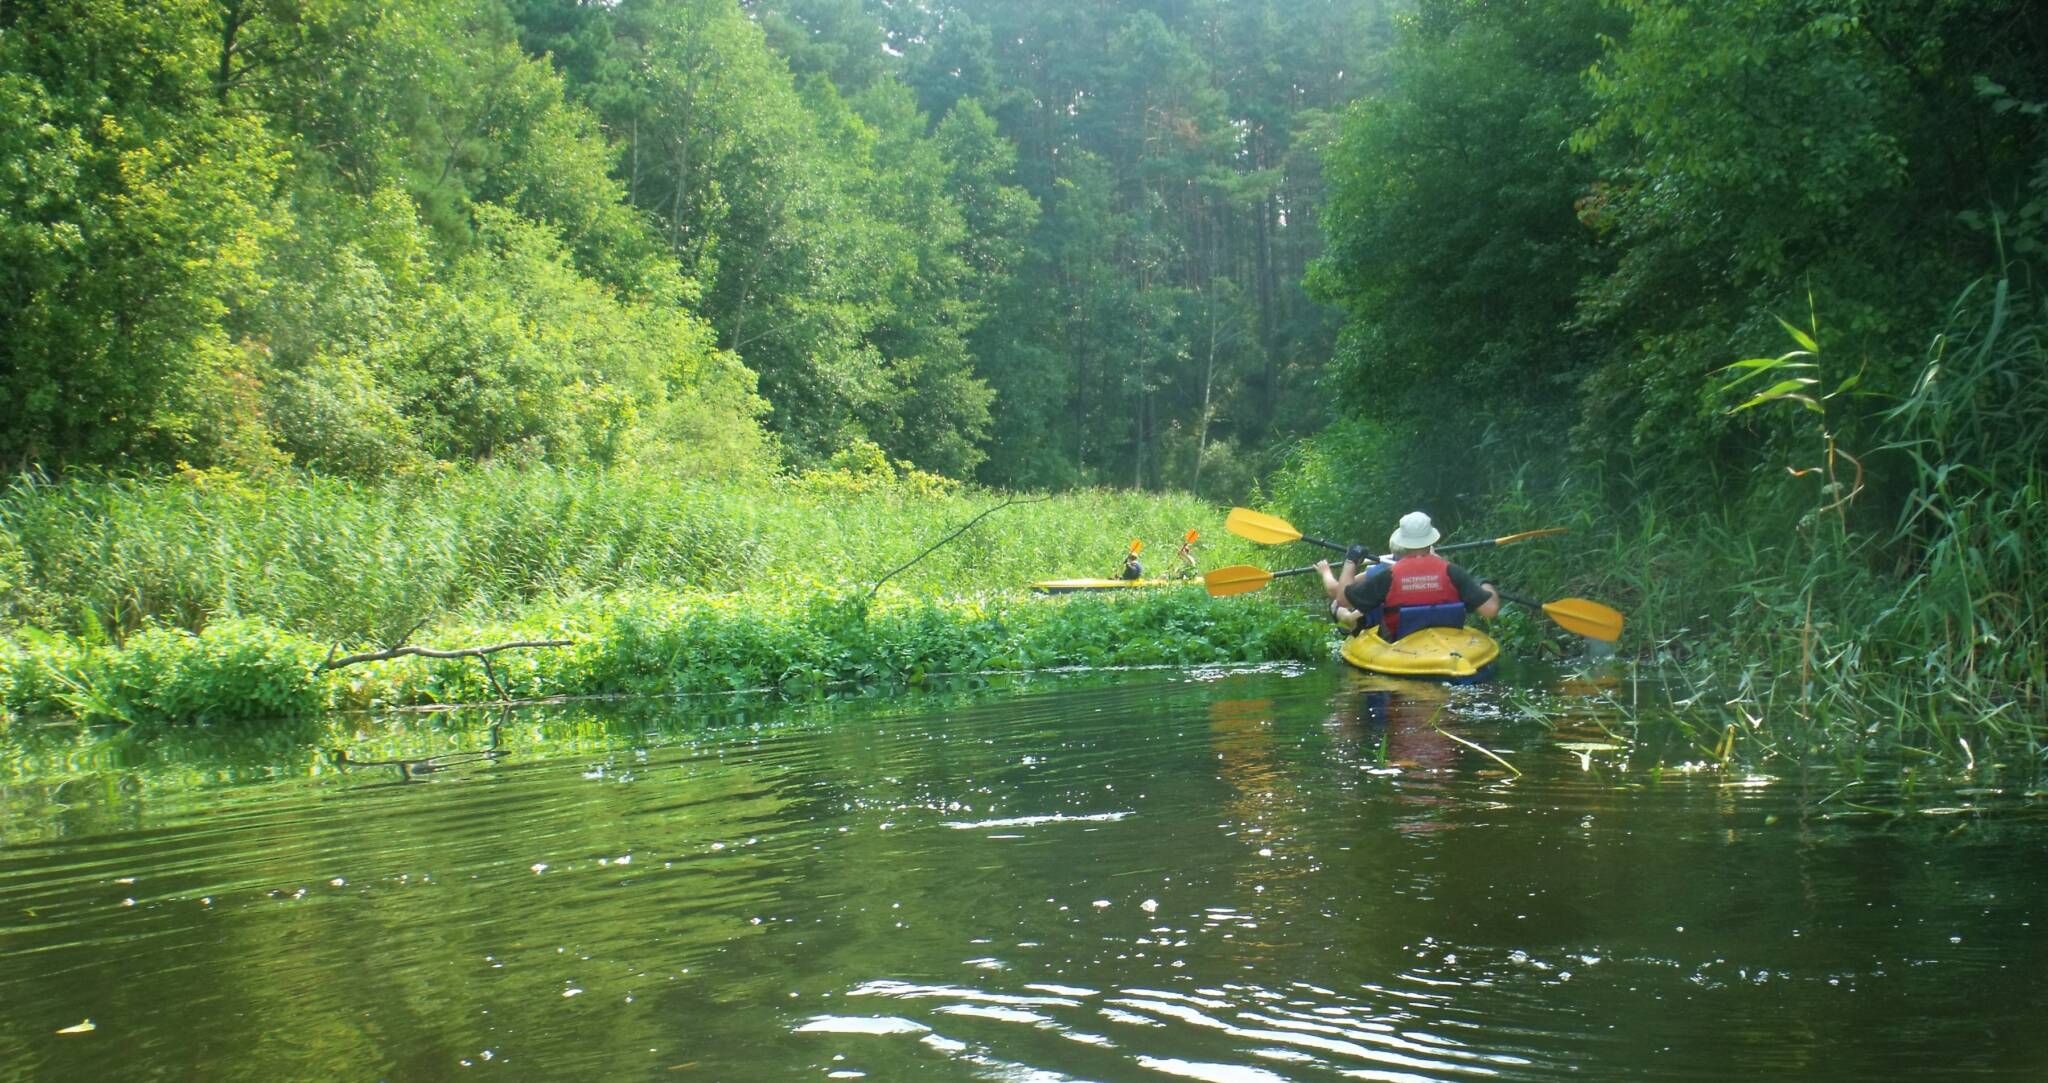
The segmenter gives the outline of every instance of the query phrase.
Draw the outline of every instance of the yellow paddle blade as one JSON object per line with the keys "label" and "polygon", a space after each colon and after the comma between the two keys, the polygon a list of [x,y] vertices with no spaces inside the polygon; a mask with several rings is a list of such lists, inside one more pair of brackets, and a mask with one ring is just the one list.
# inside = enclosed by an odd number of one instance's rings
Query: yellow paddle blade
{"label": "yellow paddle blade", "polygon": [[1624,620],[1620,612],[1603,604],[1579,598],[1567,598],[1541,605],[1543,612],[1566,630],[1578,635],[1610,642],[1618,640],[1623,630]]}
{"label": "yellow paddle blade", "polygon": [[1212,570],[1204,574],[1203,581],[1206,590],[1211,596],[1222,597],[1251,592],[1261,589],[1274,578],[1271,572],[1249,565],[1235,565]]}
{"label": "yellow paddle blade", "polygon": [[1494,545],[1505,545],[1536,538],[1560,534],[1568,532],[1569,528],[1560,527],[1534,530],[1500,537],[1493,540]]}
{"label": "yellow paddle blade", "polygon": [[1190,529],[1184,536],[1184,542],[1190,544],[1194,543],[1198,539],[1199,535],[1198,531],[1194,529]]}
{"label": "yellow paddle blade", "polygon": [[1225,526],[1228,531],[1241,537],[1263,544],[1281,544],[1299,540],[1303,535],[1289,523],[1278,517],[1240,507],[1232,509],[1226,520]]}

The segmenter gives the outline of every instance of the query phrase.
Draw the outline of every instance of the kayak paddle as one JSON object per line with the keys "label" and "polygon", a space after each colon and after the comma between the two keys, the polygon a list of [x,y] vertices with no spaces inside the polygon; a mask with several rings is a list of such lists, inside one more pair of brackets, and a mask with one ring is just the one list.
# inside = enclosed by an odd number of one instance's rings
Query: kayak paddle
{"label": "kayak paddle", "polygon": [[1203,575],[1203,583],[1210,596],[1223,597],[1252,592],[1263,588],[1274,579],[1306,573],[1317,570],[1312,566],[1296,568],[1273,572],[1249,565],[1235,565],[1211,570]]}
{"label": "kayak paddle", "polygon": [[1618,640],[1623,630],[1624,618],[1620,612],[1603,604],[1579,598],[1568,598],[1546,603],[1503,591],[1496,584],[1495,591],[1502,599],[1539,610],[1567,631],[1580,636],[1611,642]]}
{"label": "kayak paddle", "polygon": [[1472,548],[1511,544],[1530,539],[1566,533],[1569,528],[1557,527],[1528,531],[1495,538],[1443,545],[1433,547],[1438,553]]}
{"label": "kayak paddle", "polygon": [[1296,541],[1303,541],[1339,552],[1347,552],[1347,546],[1323,539],[1304,536],[1284,519],[1249,509],[1238,507],[1229,512],[1225,525],[1229,532],[1262,544],[1279,544]]}

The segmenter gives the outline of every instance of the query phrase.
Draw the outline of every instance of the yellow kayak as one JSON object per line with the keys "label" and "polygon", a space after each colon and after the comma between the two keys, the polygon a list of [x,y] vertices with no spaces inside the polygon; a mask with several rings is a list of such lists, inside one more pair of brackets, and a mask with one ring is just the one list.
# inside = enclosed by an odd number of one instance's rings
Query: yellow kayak
{"label": "yellow kayak", "polygon": [[1368,672],[1394,676],[1478,681],[1490,675],[1490,668],[1499,655],[1499,645],[1483,632],[1473,628],[1432,627],[1421,629],[1391,644],[1382,639],[1377,628],[1347,638],[1339,653],[1346,662]]}
{"label": "yellow kayak", "polygon": [[1068,579],[1033,582],[1030,587],[1035,593],[1050,594],[1060,594],[1091,591],[1157,587],[1173,585],[1177,581],[1162,579],[1145,579],[1131,580],[1096,578]]}

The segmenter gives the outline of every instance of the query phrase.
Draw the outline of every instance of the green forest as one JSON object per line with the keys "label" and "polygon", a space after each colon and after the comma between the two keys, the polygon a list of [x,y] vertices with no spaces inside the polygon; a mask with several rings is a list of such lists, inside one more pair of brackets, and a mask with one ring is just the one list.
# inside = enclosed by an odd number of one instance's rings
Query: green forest
{"label": "green forest", "polygon": [[1383,4],[734,3],[729,0],[435,0],[398,6],[341,0],[10,4],[0,9],[0,151],[9,167],[0,215],[6,428],[0,459],[12,470],[298,467],[362,479],[490,459],[646,467],[710,478],[818,464],[871,446],[929,472],[1005,486],[1244,490],[1270,452],[1323,417],[1316,381],[1335,337],[1336,315],[1303,293],[1302,274],[1319,250],[1320,147],[1392,30]]}
{"label": "green forest", "polygon": [[2048,572],[2048,287],[2048,14],[2022,0],[502,0],[0,0],[0,467],[14,478],[0,515],[0,591],[9,625],[79,634],[252,614],[306,634],[332,631],[292,613],[158,605],[141,585],[84,617],[53,602],[56,578],[98,561],[62,516],[168,486],[375,494],[525,475],[627,486],[719,486],[851,501],[875,478],[892,492],[1138,490],[1268,506],[1326,533],[1377,539],[1416,506],[1464,537],[1560,524],[1567,542],[1496,559],[1520,583],[1582,590],[1630,610],[1635,656],[1699,666],[1754,698],[1858,731],[1867,720],[1922,727],[1943,745],[2035,727],[2048,694],[2039,575]]}

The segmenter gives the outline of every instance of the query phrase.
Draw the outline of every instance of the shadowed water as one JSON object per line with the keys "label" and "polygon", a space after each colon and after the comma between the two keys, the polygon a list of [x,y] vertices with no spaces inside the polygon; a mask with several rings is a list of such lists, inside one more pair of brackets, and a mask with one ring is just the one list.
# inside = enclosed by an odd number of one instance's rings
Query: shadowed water
{"label": "shadowed water", "polygon": [[[0,1078],[423,1079],[1333,1080],[1950,1076],[1977,1073],[2040,1078],[2048,1059],[2030,1029],[2048,992],[2048,822],[2039,791],[1985,776],[1940,785],[1854,784],[1827,771],[1721,772],[1676,736],[1650,739],[1619,723],[1612,686],[1526,672],[1507,685],[1460,689],[1366,678],[1328,665],[1299,671],[1156,673],[1035,683],[1023,691],[769,710],[692,702],[547,709],[502,719],[501,757],[444,755],[431,771],[338,767],[309,750],[274,766],[278,778],[222,784],[119,771],[0,792]],[[415,738],[450,754],[484,747],[490,719],[452,719]]]}

